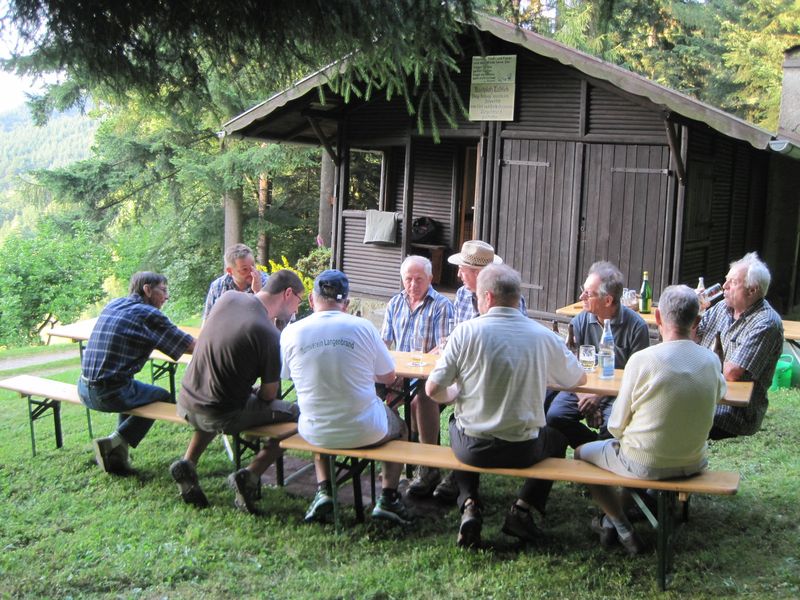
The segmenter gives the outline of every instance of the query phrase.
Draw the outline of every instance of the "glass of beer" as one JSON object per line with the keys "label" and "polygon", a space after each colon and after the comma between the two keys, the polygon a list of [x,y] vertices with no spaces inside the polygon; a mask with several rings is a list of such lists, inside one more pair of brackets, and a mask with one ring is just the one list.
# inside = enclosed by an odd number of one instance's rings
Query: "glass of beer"
{"label": "glass of beer", "polygon": [[425,343],[425,336],[421,334],[415,334],[412,339],[411,349],[412,357],[409,365],[413,367],[418,367],[425,366],[426,362],[424,361]]}
{"label": "glass of beer", "polygon": [[580,364],[586,372],[592,372],[595,370],[596,360],[596,348],[592,345],[581,345],[579,348],[579,353],[578,355]]}

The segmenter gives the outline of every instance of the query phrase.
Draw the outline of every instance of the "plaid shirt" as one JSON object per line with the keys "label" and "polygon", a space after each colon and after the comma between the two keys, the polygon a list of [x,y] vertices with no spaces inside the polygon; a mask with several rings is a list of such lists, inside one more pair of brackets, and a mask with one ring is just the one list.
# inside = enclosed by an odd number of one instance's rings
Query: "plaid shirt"
{"label": "plaid shirt", "polygon": [[399,351],[411,351],[412,339],[417,332],[423,333],[425,337],[425,351],[429,352],[437,346],[439,339],[449,334],[447,330],[447,320],[453,318],[453,306],[449,299],[429,287],[427,295],[412,313],[407,294],[405,290],[395,295],[388,303],[381,331],[381,339],[388,344],[395,343],[395,349]]}
{"label": "plaid shirt", "polygon": [[134,294],[112,301],[104,308],[90,336],[81,360],[82,376],[91,381],[121,382],[133,377],[144,365],[155,347],[175,360],[180,357],[193,340],[192,336],[180,330],[158,309],[144,302],[139,295]]}
{"label": "plaid shirt", "polygon": [[[230,291],[239,291],[234,281],[233,277],[229,274],[225,273],[210,284],[204,307],[203,316],[203,323],[207,318],[213,306],[223,293]],[[262,289],[264,289],[269,277],[266,272],[259,271],[261,277]],[[254,292],[249,284],[243,292],[253,294]]]}
{"label": "plaid shirt", "polygon": [[716,332],[720,332],[725,360],[747,370],[741,380],[754,382],[754,387],[748,407],[717,406],[714,424],[727,432],[737,435],[750,435],[758,431],[768,407],[767,390],[771,383],[776,364],[783,347],[783,327],[781,318],[765,299],[761,299],[743,313],[738,319],[734,319],[733,310],[723,301],[706,311],[697,330],[697,339],[702,346],[713,350]]}
{"label": "plaid shirt", "polygon": [[[461,286],[456,293],[456,299],[454,304],[455,318],[455,325],[470,320],[479,316],[479,312],[477,308],[477,301],[475,293],[467,289],[466,286]],[[524,297],[520,296],[519,310],[523,315],[527,316],[526,304]]]}

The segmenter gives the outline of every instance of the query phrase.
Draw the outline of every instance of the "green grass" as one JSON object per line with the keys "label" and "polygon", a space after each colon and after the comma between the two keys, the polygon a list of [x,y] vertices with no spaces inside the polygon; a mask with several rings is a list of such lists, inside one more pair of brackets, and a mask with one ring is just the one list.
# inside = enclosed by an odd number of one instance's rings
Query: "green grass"
{"label": "green grass", "polygon": [[[788,390],[775,393],[763,430],[755,436],[712,443],[712,468],[738,470],[742,475],[740,494],[733,497],[696,496],[692,499],[690,521],[677,544],[676,574],[667,593],[659,596],[655,583],[655,553],[633,558],[602,551],[588,528],[591,505],[579,486],[556,483],[549,504],[547,543],[519,549],[499,532],[504,513],[520,483],[509,478],[483,477],[482,486],[486,506],[484,537],[493,548],[478,552],[464,552],[454,548],[458,517],[454,509],[419,521],[406,530],[356,523],[351,507],[344,508],[348,531],[337,536],[331,526],[304,525],[301,518],[310,498],[295,496],[296,490],[265,488],[260,504],[266,515],[255,518],[235,511],[224,479],[232,468],[218,443],[211,444],[198,469],[212,508],[199,512],[181,503],[167,470],[170,462],[183,454],[191,430],[159,422],[132,455],[141,476],[121,479],[103,475],[94,463],[83,409],[73,406],[63,407],[64,448],[55,450],[50,421],[37,422],[37,457],[31,458],[26,404],[15,394],[0,391],[0,597],[63,598],[401,598],[645,598],[715,598],[723,595],[759,598],[795,598],[800,596],[800,508],[797,448],[800,443],[800,391]],[[93,412],[95,433],[112,431],[116,416]],[[74,382],[79,372],[74,364],[51,378]],[[655,536],[645,525],[637,525],[651,544]]]}

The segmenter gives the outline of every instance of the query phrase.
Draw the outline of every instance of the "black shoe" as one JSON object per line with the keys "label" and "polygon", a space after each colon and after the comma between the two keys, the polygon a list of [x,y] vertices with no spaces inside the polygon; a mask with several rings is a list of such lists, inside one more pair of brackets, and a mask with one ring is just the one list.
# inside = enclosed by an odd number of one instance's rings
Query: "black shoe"
{"label": "black shoe", "polygon": [[205,508],[209,506],[208,500],[199,484],[198,478],[195,467],[190,461],[182,459],[174,462],[170,467],[170,474],[177,484],[182,499],[185,503],[190,504],[198,508]]}
{"label": "black shoe", "polygon": [[626,537],[618,536],[619,542],[629,555],[634,556],[643,553],[645,549],[644,543],[634,530],[630,535]]}
{"label": "black shoe", "polygon": [[514,503],[506,515],[503,527],[501,532],[528,542],[535,542],[542,538],[544,534],[540,527],[535,524],[532,514],[532,511],[521,507]]}
{"label": "black shoe", "polygon": [[615,526],[607,527],[602,524],[603,516],[597,516],[592,519],[590,526],[591,530],[599,534],[600,546],[607,549],[614,546],[618,540],[617,532]]}
{"label": "black shoe", "polygon": [[481,542],[481,538],[482,518],[480,509],[477,502],[468,500],[465,504],[461,519],[457,540],[457,546],[465,548],[476,548],[480,546]]}
{"label": "black shoe", "polygon": [[256,499],[258,493],[259,481],[258,477],[247,469],[243,468],[228,477],[228,484],[235,493],[234,505],[240,510],[252,514],[258,514],[258,510],[255,506]]}
{"label": "black shoe", "polygon": [[93,439],[93,444],[96,461],[102,470],[107,473],[122,476],[132,475],[136,473],[130,462],[128,454],[128,446],[124,442],[115,447],[112,444],[111,436],[107,437]]}
{"label": "black shoe", "polygon": [[459,491],[458,485],[455,479],[455,474],[451,471],[436,487],[433,492],[433,497],[444,503],[450,504],[454,503],[458,499]]}

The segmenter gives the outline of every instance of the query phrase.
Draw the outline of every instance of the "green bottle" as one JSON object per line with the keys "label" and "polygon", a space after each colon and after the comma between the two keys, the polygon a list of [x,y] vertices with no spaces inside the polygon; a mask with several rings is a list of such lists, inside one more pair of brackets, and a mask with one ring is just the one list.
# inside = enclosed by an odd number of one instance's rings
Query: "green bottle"
{"label": "green bottle", "polygon": [[644,271],[642,283],[639,295],[639,313],[650,313],[652,304],[652,289],[649,280],[648,271]]}

